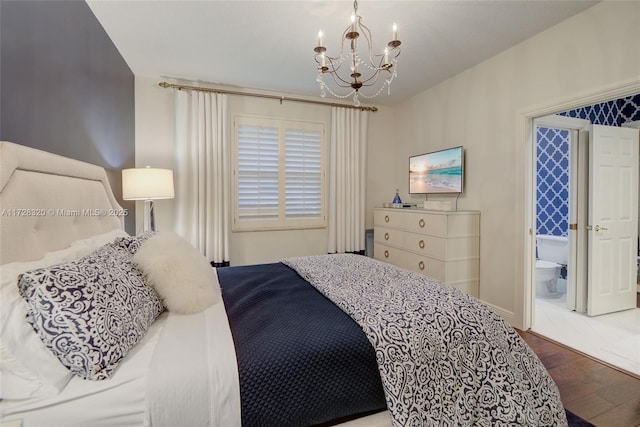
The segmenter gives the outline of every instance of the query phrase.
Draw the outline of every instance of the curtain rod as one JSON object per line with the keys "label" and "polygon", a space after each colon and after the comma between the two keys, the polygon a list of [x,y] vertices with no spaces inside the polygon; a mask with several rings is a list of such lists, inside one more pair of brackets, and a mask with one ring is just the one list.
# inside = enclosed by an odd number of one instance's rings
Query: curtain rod
{"label": "curtain rod", "polygon": [[358,107],[352,105],[319,101],[281,96],[264,94],[253,93],[236,91],[232,91],[220,89],[207,88],[183,85],[176,84],[165,82],[160,82],[158,86],[165,88],[172,88],[180,90],[190,90],[223,94],[247,96],[279,100],[281,104],[284,101],[300,102],[330,106],[358,109],[362,111],[370,111],[374,112],[378,111],[378,108],[374,106],[370,107],[366,107],[362,106]]}

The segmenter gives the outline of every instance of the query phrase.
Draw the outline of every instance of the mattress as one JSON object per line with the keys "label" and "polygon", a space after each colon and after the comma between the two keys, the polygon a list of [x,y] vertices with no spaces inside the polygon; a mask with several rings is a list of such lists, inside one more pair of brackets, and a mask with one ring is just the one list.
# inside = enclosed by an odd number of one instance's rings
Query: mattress
{"label": "mattress", "polygon": [[22,420],[24,427],[42,426],[53,427],[108,427],[141,426],[145,424],[147,375],[157,342],[162,332],[168,316],[166,312],[161,314],[139,343],[123,360],[112,378],[101,381],[90,381],[74,376],[62,391],[54,397],[16,401],[0,401],[1,421]]}
{"label": "mattress", "polygon": [[174,426],[178,425],[193,426],[208,425],[229,427],[240,426],[240,406],[238,376],[232,342],[223,303],[219,302],[203,312],[190,315],[179,315],[166,312],[160,315],[142,339],[122,361],[112,377],[108,380],[90,381],[74,376],[61,392],[55,397],[0,401],[1,422],[21,420],[24,427],[71,427]]}

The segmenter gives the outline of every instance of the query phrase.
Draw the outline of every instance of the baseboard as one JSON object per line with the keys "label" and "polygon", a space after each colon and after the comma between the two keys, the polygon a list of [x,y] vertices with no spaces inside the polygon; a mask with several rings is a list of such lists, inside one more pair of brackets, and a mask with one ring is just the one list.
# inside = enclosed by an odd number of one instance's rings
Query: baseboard
{"label": "baseboard", "polygon": [[517,328],[521,324],[516,318],[515,313],[501,308],[481,300],[483,304],[489,306],[492,310],[498,314],[512,326]]}

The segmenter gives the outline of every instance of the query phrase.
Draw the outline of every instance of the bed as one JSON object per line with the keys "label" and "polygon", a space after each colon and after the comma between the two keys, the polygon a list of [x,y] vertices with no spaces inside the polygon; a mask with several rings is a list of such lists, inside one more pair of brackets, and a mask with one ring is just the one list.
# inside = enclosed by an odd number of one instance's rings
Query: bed
{"label": "bed", "polygon": [[[448,425],[567,425],[558,390],[541,363],[510,326],[477,300],[441,283],[356,254],[293,258],[272,264],[208,269],[201,276],[221,293],[218,301],[196,313],[180,314],[144,280],[150,277],[129,260],[146,250],[158,236],[128,236],[123,230],[122,213],[102,168],[8,142],[0,142],[0,252],[2,336],[0,342],[0,421],[21,423],[25,426],[257,426],[348,425],[355,426]],[[103,328],[92,318],[62,322],[47,308],[53,304],[52,286],[40,286],[64,265],[99,276],[99,284],[124,302],[100,301],[124,317],[112,316]],[[99,347],[68,352],[69,344],[58,344],[59,328],[69,328]],[[152,257],[166,268],[182,255],[164,249]],[[175,276],[177,269],[165,270],[164,281],[178,282],[199,266]],[[120,348],[122,339],[109,346],[108,335],[123,329],[127,348]],[[86,292],[82,280],[73,292]],[[132,302],[146,306],[124,310]],[[125,329],[125,317],[135,326]]]}

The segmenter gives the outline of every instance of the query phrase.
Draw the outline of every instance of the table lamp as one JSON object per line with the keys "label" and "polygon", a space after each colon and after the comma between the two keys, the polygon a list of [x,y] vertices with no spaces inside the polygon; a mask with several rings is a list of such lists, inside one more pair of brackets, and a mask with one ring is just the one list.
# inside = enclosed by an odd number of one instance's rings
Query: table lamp
{"label": "table lamp", "polygon": [[156,231],[155,223],[154,204],[154,200],[159,199],[170,199],[174,198],[174,193],[173,174],[172,170],[147,167],[143,168],[136,168],[124,169],[122,172],[122,195],[124,200],[141,200],[145,201],[144,222],[143,232]]}

